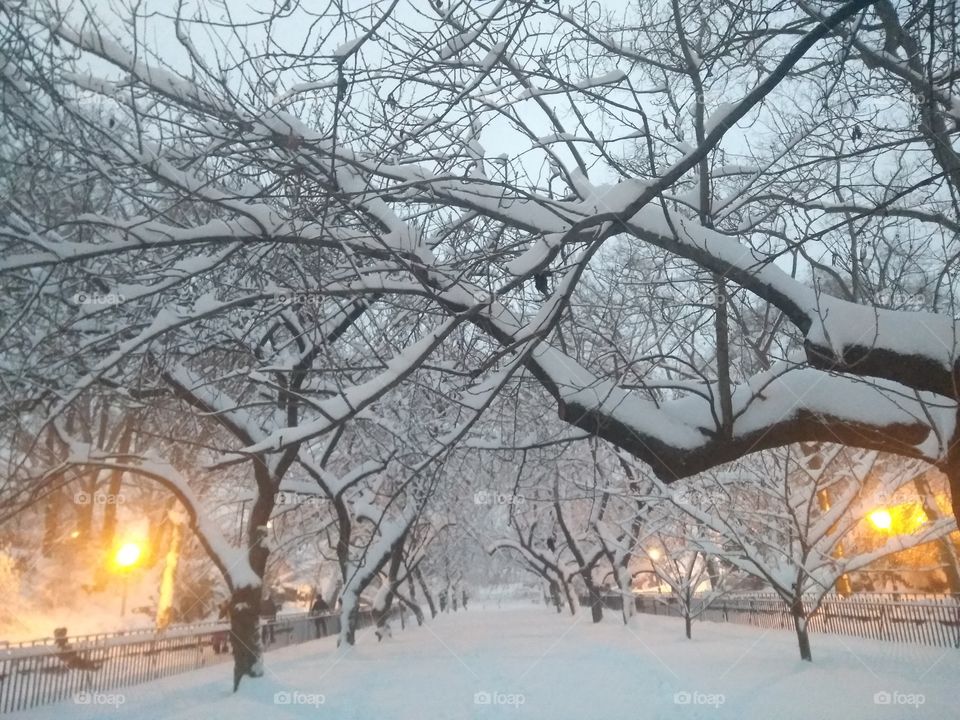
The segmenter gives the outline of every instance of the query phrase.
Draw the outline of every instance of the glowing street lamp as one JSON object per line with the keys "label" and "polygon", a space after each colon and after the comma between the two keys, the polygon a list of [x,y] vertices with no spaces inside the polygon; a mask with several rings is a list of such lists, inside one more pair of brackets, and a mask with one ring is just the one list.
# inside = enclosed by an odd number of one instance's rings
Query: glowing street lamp
{"label": "glowing street lamp", "polygon": [[129,542],[122,545],[115,554],[114,561],[117,566],[122,569],[127,569],[133,567],[139,560],[142,552],[140,546],[133,542]]}
{"label": "glowing street lamp", "polygon": [[129,571],[137,564],[141,557],[142,553],[142,549],[137,543],[131,542],[126,542],[119,547],[114,556],[113,561],[114,565],[122,574],[122,586],[121,617],[125,616],[127,597],[128,581]]}
{"label": "glowing street lamp", "polygon": [[868,518],[877,530],[891,530],[893,522],[892,517],[889,511],[885,509],[879,509],[869,514]]}

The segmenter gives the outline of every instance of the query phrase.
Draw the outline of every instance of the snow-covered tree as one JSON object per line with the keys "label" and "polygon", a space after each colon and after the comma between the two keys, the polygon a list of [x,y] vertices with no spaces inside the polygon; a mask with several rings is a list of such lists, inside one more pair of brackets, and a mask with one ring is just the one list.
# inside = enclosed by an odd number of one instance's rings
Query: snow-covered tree
{"label": "snow-covered tree", "polygon": [[[484,2],[405,10],[398,3],[351,10],[338,3],[317,12],[293,1],[264,10],[178,6],[167,15],[105,4],[20,1],[0,6],[0,112],[10,140],[4,147],[0,226],[2,419],[12,492],[29,492],[36,477],[31,448],[104,389],[145,408],[177,401],[204,418],[206,471],[242,466],[246,484],[256,487],[244,544],[250,571],[234,587],[260,588],[269,552],[263,534],[284,481],[323,477],[325,452],[341,434],[374,431],[377,446],[411,455],[341,501],[367,510],[338,559],[352,602],[379,573],[428,503],[428,466],[445,458],[515,380],[539,403],[546,396],[572,434],[606,440],[669,484],[760,452],[800,442],[835,442],[927,462],[944,472],[960,519],[955,252],[960,164],[953,137],[959,119],[950,4],[857,0],[835,3],[641,2],[628,18],[606,19],[597,5]],[[408,430],[390,419],[390,403],[443,418]],[[138,467],[185,499],[184,484],[172,479],[162,454]],[[96,446],[94,468],[134,473],[112,447]],[[340,478],[367,460],[346,454],[328,458]],[[577,570],[582,580],[599,540],[595,525]],[[378,551],[368,570],[352,573],[360,547]],[[242,610],[255,616],[257,588]],[[238,476],[208,482],[233,488]]]}
{"label": "snow-covered tree", "polygon": [[643,551],[658,582],[668,587],[671,594],[669,598],[676,606],[684,620],[686,638],[692,638],[692,622],[699,617],[730,588],[731,574],[721,572],[718,559],[704,551],[701,536],[706,528],[677,513],[672,517],[666,512],[666,517],[660,520],[660,530],[653,533],[643,544]]}
{"label": "snow-covered tree", "polygon": [[795,446],[756,455],[747,460],[708,475],[702,493],[694,499],[687,491],[673,492],[661,485],[667,500],[702,526],[703,531],[690,534],[689,543],[766,582],[788,606],[793,618],[802,660],[812,660],[807,624],[825,599],[844,577],[884,557],[944,537],[956,528],[953,518],[926,520],[883,537],[879,542],[864,544],[857,538],[870,529],[869,517],[900,489],[912,485],[917,474],[925,470],[919,461],[905,461],[873,451],[845,449],[842,445]]}

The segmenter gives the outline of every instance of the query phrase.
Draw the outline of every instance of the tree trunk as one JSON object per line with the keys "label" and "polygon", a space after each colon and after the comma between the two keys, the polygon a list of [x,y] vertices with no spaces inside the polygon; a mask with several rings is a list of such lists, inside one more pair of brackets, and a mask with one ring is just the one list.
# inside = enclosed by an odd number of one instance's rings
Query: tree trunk
{"label": "tree trunk", "polygon": [[403,603],[409,607],[415,616],[418,626],[422,626],[424,622],[425,618],[423,611],[420,605],[417,601],[416,589],[416,585],[414,581],[413,574],[407,566],[407,573],[406,580],[409,590],[409,597],[404,597],[398,590],[398,595]]}
{"label": "tree trunk", "polygon": [[425,620],[425,617],[422,609],[419,604],[418,604],[410,598],[405,598],[398,590],[397,596],[401,603],[410,609],[414,615],[418,626],[422,626]]}
{"label": "tree trunk", "polygon": [[561,597],[558,584],[555,580],[549,580],[549,588],[550,596],[558,614],[562,612],[563,603]]}
{"label": "tree trunk", "polygon": [[[936,541],[936,545],[940,563],[946,576],[949,592],[953,594],[960,594],[960,570],[952,539],[947,535]],[[920,476],[914,482],[921,500],[925,515],[932,522],[941,519],[941,513],[929,484],[924,476]]]}
{"label": "tree trunk", "polygon": [[355,637],[359,615],[359,601],[360,591],[352,589],[344,591],[350,595],[345,595],[342,602],[349,603],[349,610],[345,617],[341,614],[341,623],[343,623],[341,632],[342,642],[352,646],[355,644]]}
{"label": "tree trunk", "polygon": [[431,614],[431,618],[435,618],[437,614],[436,606],[421,571],[418,566],[414,571],[414,575],[422,590]]}
{"label": "tree trunk", "polygon": [[402,612],[404,607],[410,609],[414,616],[418,626],[422,626],[425,620],[425,616],[422,608],[416,600],[415,587],[412,581],[412,573],[408,568],[405,580],[411,592],[409,596],[402,593],[399,586],[395,589],[395,595],[397,600],[400,604],[401,612],[401,621],[403,618]]}
{"label": "tree trunk", "polygon": [[960,565],[952,540],[948,534],[938,540],[936,544],[937,546],[941,564],[944,570],[946,576],[949,592],[953,595],[960,595]]}
{"label": "tree trunk", "polygon": [[402,560],[403,548],[403,544],[401,541],[394,549],[391,555],[386,583],[387,581],[388,588],[382,606],[374,609],[375,615],[375,621],[378,629],[382,629],[386,624],[393,604],[393,600],[396,592],[397,579]]}
{"label": "tree trunk", "polygon": [[404,532],[391,542],[389,549],[384,548],[379,558],[366,557],[345,584],[341,614],[341,630],[337,645],[345,644],[354,645],[359,615],[359,604],[362,593],[383,570],[389,560],[387,595],[383,599],[383,607],[374,607],[374,616],[378,629],[382,629],[386,623],[386,618],[392,601],[398,569],[402,558],[403,547],[410,527],[408,524]]}
{"label": "tree trunk", "polygon": [[337,518],[337,535],[336,553],[343,587],[347,587],[349,568],[350,538],[352,530],[352,524],[348,509],[341,495],[337,495],[333,500],[333,504]]}
{"label": "tree trunk", "polygon": [[685,632],[687,640],[692,638],[692,619],[689,610],[685,614]]}
{"label": "tree trunk", "polygon": [[[554,500],[553,504],[555,517],[570,550],[579,567],[579,573],[584,581],[588,595],[593,622],[596,623],[602,620],[602,607],[600,603],[600,598],[592,579],[592,563],[588,565],[578,545],[565,520],[559,500],[559,474],[554,479]],[[569,590],[565,588],[569,598]]]}
{"label": "tree trunk", "polygon": [[[230,606],[231,638],[234,660],[234,693],[238,689],[241,679],[245,676],[256,678],[263,675],[262,649],[259,622],[262,594],[262,583],[253,587],[247,586],[233,589]],[[264,465],[258,462],[255,468],[258,478],[258,495],[251,509],[247,534],[248,558],[251,569],[261,580],[264,576],[269,550],[267,543],[267,523],[273,510],[275,497],[270,487],[270,481]]]}
{"label": "tree trunk", "polygon": [[592,621],[596,623],[602,622],[603,614],[602,598],[597,588],[592,579],[592,574],[589,569],[580,574],[586,586],[588,599],[590,605]]}
{"label": "tree trunk", "polygon": [[253,587],[244,587],[236,589],[231,595],[230,608],[230,637],[234,660],[234,693],[238,689],[242,676],[259,677],[263,676],[262,649],[259,622],[261,595],[262,589],[260,585]]}
{"label": "tree trunk", "polygon": [[[375,625],[379,630],[386,626],[392,608],[395,592],[391,589],[388,591],[381,607],[374,608],[373,612]],[[389,579],[387,582],[390,583]]]}
{"label": "tree trunk", "polygon": [[576,615],[579,606],[574,594],[571,591],[569,583],[564,580],[561,580],[561,584],[571,615]]}
{"label": "tree trunk", "polygon": [[794,598],[791,608],[791,613],[793,617],[801,658],[803,661],[812,661],[812,657],[806,618],[803,609],[802,598]]}
{"label": "tree trunk", "polygon": [[631,556],[629,553],[624,555],[621,560],[621,564],[617,571],[618,586],[621,592],[621,606],[622,618],[625,625],[629,624],[629,620],[633,615],[635,611],[634,596],[632,590],[632,578],[629,569],[629,560]]}

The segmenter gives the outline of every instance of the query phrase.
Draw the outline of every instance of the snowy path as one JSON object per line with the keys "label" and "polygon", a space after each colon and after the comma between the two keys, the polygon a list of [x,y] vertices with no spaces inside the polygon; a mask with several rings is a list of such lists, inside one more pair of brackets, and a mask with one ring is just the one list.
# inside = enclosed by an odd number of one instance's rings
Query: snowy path
{"label": "snowy path", "polygon": [[[612,616],[601,626],[591,626],[588,615],[573,619],[537,607],[467,612],[440,617],[424,627],[404,630],[380,646],[369,632],[361,635],[358,647],[339,652],[330,638],[268,654],[268,676],[260,681],[246,681],[237,695],[229,693],[229,666],[215,667],[116,692],[118,697],[99,697],[89,704],[61,704],[11,716],[30,719],[105,718],[148,720],[257,720],[297,718],[329,718],[337,720],[484,720],[488,718],[605,720],[609,718],[707,718],[711,720],[869,718],[942,718],[954,716],[954,687],[960,675],[960,650],[945,650],[824,636],[813,636],[814,664],[800,662],[791,633],[708,623],[695,625],[693,641],[683,639],[681,620],[639,615],[628,631]],[[875,703],[875,693],[888,693],[889,705]],[[123,700],[118,708],[104,702]]]}

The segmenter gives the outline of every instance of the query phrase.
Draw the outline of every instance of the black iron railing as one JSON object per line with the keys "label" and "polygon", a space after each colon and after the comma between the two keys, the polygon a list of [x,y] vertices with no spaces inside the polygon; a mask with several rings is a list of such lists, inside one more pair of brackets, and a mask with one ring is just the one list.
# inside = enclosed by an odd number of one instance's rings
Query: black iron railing
{"label": "black iron railing", "polygon": [[[953,596],[898,595],[891,594],[859,594],[847,597],[828,596],[808,622],[810,632],[840,634],[878,640],[919,644],[931,646],[960,648],[960,598]],[[761,628],[793,630],[793,619],[785,602],[772,592],[748,595],[724,596],[709,601],[699,598],[694,601],[693,615],[703,620],[746,624]],[[646,594],[635,597],[637,612],[682,617],[684,612],[676,598],[668,594],[660,595]],[[621,609],[620,595],[606,595],[603,603],[612,608]]]}
{"label": "black iron railing", "polygon": [[[72,637],[58,644],[52,639],[0,647],[0,713],[12,712],[71,699],[82,704],[97,694],[232,660],[227,624],[209,623],[201,626],[174,628],[162,633],[144,631]],[[311,616],[303,614],[282,616],[261,626],[264,649],[270,650],[337,634],[340,630],[340,621],[337,615]],[[372,612],[360,612],[358,624],[361,628],[373,624]]]}

